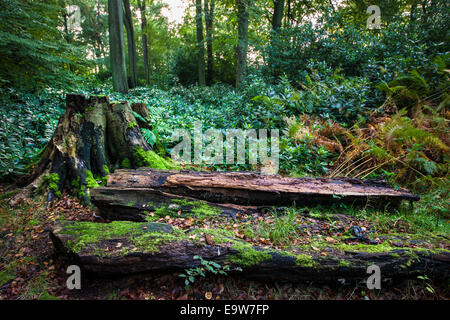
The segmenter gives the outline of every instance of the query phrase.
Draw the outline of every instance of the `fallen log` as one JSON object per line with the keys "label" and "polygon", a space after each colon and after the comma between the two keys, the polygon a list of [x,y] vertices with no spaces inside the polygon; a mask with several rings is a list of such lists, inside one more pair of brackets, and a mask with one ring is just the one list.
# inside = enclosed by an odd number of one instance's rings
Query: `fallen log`
{"label": "fallen log", "polygon": [[185,197],[156,190],[149,188],[108,188],[101,187],[94,189],[91,193],[91,201],[98,208],[100,216],[109,220],[145,221],[149,213],[156,212],[160,217],[171,216],[177,216],[181,217],[189,215],[194,215],[198,216],[205,215],[213,215],[217,214],[226,216],[233,217],[239,212],[252,212],[257,210],[256,207],[233,205],[232,204],[222,205],[199,200],[191,197]]}
{"label": "fallen log", "polygon": [[[68,222],[57,225],[49,234],[57,251],[66,254],[87,271],[104,274],[126,274],[157,271],[177,271],[200,266],[200,261],[193,257],[200,256],[207,261],[214,261],[222,265],[228,265],[233,269],[239,266],[243,271],[238,275],[250,278],[295,281],[299,280],[316,281],[360,280],[368,278],[367,267],[372,264],[380,267],[382,279],[410,278],[419,275],[427,275],[431,278],[448,279],[450,267],[450,251],[421,248],[400,248],[356,245],[352,247],[347,246],[343,249],[336,245],[329,244],[321,249],[327,255],[304,248],[291,248],[287,251],[272,249],[263,249],[241,240],[232,237],[224,231],[206,229],[189,232],[185,232],[166,224],[154,223],[137,223],[124,221],[110,223]],[[209,231],[215,242],[209,245],[201,240]]]}
{"label": "fallen log", "polygon": [[[415,201],[420,198],[403,188],[395,189],[389,187],[386,183],[348,178],[293,178],[278,176],[270,176],[247,172],[208,172],[168,171],[145,168],[135,170],[120,169],[108,177],[107,187],[101,187],[91,190],[91,201],[100,209],[100,214],[109,219],[142,221],[146,211],[170,205],[174,198],[206,201],[211,207],[217,207],[224,212],[231,214],[237,210],[252,210],[259,207],[296,205],[303,206],[322,204],[343,203],[355,205],[367,205],[380,207],[397,206],[403,200]],[[230,208],[230,204],[237,205],[241,207]],[[151,203],[151,208],[145,207],[146,203]]]}

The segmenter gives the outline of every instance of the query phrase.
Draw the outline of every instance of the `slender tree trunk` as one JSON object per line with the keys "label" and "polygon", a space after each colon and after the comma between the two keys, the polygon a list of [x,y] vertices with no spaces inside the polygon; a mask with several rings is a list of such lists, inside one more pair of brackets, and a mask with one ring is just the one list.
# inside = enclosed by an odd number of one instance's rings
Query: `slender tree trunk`
{"label": "slender tree trunk", "polygon": [[126,73],[125,54],[123,31],[123,17],[122,0],[108,0],[109,26],[110,57],[110,61],[113,80],[113,86],[114,90],[124,93],[128,93],[128,85]]}
{"label": "slender tree trunk", "polygon": [[333,12],[337,11],[336,10],[332,1],[333,0],[329,0],[330,7],[332,8]]}
{"label": "slender tree trunk", "polygon": [[201,0],[196,0],[196,18],[197,40],[197,46],[198,68],[198,81],[200,86],[204,86],[206,83],[205,76],[205,72],[204,49],[203,32],[202,11],[202,4]]}
{"label": "slender tree trunk", "polygon": [[[272,32],[270,42],[271,46],[271,50],[269,52],[269,57],[268,62],[270,66],[275,65],[276,54],[278,51],[275,45],[276,41],[275,41],[278,36],[278,31],[282,25],[282,21],[284,13],[284,9],[285,1],[283,0],[274,0],[274,11],[271,22],[272,26]],[[271,68],[274,76],[278,76],[277,71]]]}
{"label": "slender tree trunk", "polygon": [[137,85],[137,59],[136,44],[135,40],[133,23],[130,5],[130,0],[123,0],[124,14],[124,22],[127,34],[128,52],[129,68],[130,84],[130,88],[135,88]]}
{"label": "slender tree trunk", "polygon": [[206,81],[208,85],[212,85],[214,73],[213,66],[213,48],[212,46],[213,42],[212,37],[214,16],[215,0],[204,0],[205,22],[206,30],[207,52],[207,70]]}
{"label": "slender tree trunk", "polygon": [[417,5],[417,1],[414,1],[412,4],[410,14],[410,19],[411,21],[415,21],[416,13]]}
{"label": "slender tree trunk", "polygon": [[238,44],[236,49],[237,53],[236,83],[236,87],[239,88],[241,87],[242,81],[245,75],[247,66],[247,60],[248,38],[248,27],[249,21],[248,4],[247,0],[236,0],[236,5],[238,13]]}
{"label": "slender tree trunk", "polygon": [[292,22],[291,5],[291,0],[288,0],[287,3],[287,13],[285,21],[285,27],[290,27]]}
{"label": "slender tree trunk", "polygon": [[[104,67],[104,51],[102,37],[101,31],[100,31],[96,33],[96,37],[95,38],[98,45],[98,54],[97,59],[98,57],[98,62],[97,64],[99,68],[99,72],[103,71]],[[100,17],[101,15],[99,1],[97,0],[96,3],[96,11],[95,22],[96,26],[100,29],[100,25],[101,25],[100,21]]]}
{"label": "slender tree trunk", "polygon": [[148,0],[138,0],[138,6],[140,10],[141,16],[141,26],[143,54],[144,65],[144,69],[145,77],[147,85],[150,85],[150,69],[149,60],[148,45],[148,41],[146,33],[147,24],[146,9],[146,1]]}
{"label": "slender tree trunk", "polygon": [[284,10],[284,5],[285,1],[283,0],[275,0],[274,3],[274,13],[272,19],[272,28],[273,30],[277,30],[280,28],[281,28]]}

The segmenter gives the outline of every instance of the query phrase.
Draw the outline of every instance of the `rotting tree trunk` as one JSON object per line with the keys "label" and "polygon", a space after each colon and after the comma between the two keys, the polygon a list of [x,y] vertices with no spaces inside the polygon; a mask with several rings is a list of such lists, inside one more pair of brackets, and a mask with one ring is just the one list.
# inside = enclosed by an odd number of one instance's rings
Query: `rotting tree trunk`
{"label": "rotting tree trunk", "polygon": [[118,168],[123,159],[129,159],[131,167],[135,166],[134,162],[134,154],[139,147],[146,151],[151,149],[142,136],[131,108],[127,102],[115,103],[110,103],[108,97],[96,97],[86,98],[80,95],[66,95],[66,111],[61,117],[53,135],[43,153],[40,161],[26,180],[20,182],[20,185],[28,185],[16,200],[21,197],[41,183],[43,176],[50,174],[57,174],[57,179],[52,181],[57,184],[58,188],[50,188],[48,196],[49,201],[54,199],[56,192],[74,188],[78,191],[78,196],[85,201],[89,201],[89,187],[96,186],[96,181],[108,175],[110,169]]}
{"label": "rotting tree trunk", "polygon": [[[447,250],[438,253],[425,249],[395,249],[377,252],[364,252],[355,245],[355,250],[342,250],[330,247],[326,257],[317,252],[305,251],[288,252],[260,248],[239,240],[229,238],[221,239],[217,233],[212,244],[207,244],[199,238],[200,234],[195,237],[188,232],[185,236],[175,236],[171,225],[156,223],[136,223],[133,227],[133,235],[112,235],[114,227],[109,224],[95,224],[95,229],[101,235],[95,241],[87,243],[79,239],[89,230],[82,225],[90,223],[79,223],[75,226],[71,221],[56,226],[49,234],[57,251],[67,255],[87,271],[104,274],[129,274],[142,272],[182,270],[200,266],[200,261],[193,256],[200,256],[206,260],[242,268],[243,272],[238,273],[239,276],[256,279],[264,279],[298,281],[336,282],[340,279],[351,280],[364,280],[368,278],[367,269],[368,265],[376,265],[380,268],[382,279],[414,278],[425,274],[433,278],[449,279],[450,254]],[[219,244],[215,240],[222,240]]]}
{"label": "rotting tree trunk", "polygon": [[299,206],[338,203],[345,203],[359,205],[368,205],[384,208],[389,205],[396,206],[403,200],[415,201],[420,198],[405,189],[393,189],[383,182],[363,181],[358,179],[344,178],[291,178],[279,176],[270,176],[246,172],[203,172],[167,171],[145,168],[141,168],[137,170],[118,170],[108,177],[107,187],[96,188],[92,192],[92,201],[100,210],[100,214],[105,218],[113,220],[127,220],[142,221],[145,216],[144,211],[150,211],[144,205],[150,202],[156,207],[165,206],[177,197],[187,197],[207,202],[211,205],[229,206],[231,204],[240,206],[233,209],[245,211],[256,211],[272,206],[289,206],[295,204]]}

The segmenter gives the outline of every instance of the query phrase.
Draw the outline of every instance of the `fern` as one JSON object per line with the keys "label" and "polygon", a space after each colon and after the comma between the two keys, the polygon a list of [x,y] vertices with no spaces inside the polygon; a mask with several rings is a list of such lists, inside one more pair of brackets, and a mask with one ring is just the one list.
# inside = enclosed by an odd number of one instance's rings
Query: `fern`
{"label": "fern", "polygon": [[156,135],[152,131],[148,129],[142,128],[141,130],[144,138],[151,147],[154,147],[157,141]]}

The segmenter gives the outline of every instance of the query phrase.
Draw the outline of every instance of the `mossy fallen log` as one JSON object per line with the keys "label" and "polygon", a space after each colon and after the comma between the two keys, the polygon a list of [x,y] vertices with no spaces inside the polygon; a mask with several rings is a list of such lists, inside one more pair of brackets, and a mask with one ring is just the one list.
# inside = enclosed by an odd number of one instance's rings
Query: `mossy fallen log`
{"label": "mossy fallen log", "polygon": [[[374,264],[380,267],[382,279],[409,278],[424,275],[441,279],[449,279],[450,251],[443,249],[411,248],[406,247],[402,248],[390,247],[386,244],[374,245],[348,245],[326,244],[317,252],[306,246],[287,250],[264,249],[234,237],[232,232],[226,230],[210,229],[198,229],[187,232],[166,224],[146,222],[140,223],[124,221],[117,221],[110,223],[66,222],[58,225],[50,232],[50,236],[58,252],[66,254],[87,271],[104,274],[126,274],[157,271],[178,271],[199,266],[201,262],[193,257],[200,256],[206,260],[233,267],[240,267],[243,271],[239,274],[245,277],[278,280],[338,281],[338,279],[359,280],[368,278],[367,267]],[[213,243],[204,242],[206,233],[213,239]]]}
{"label": "mossy fallen log", "polygon": [[[116,220],[127,220],[142,221],[149,206],[153,210],[169,206],[178,197],[186,197],[193,201],[208,201],[209,205],[220,209],[231,214],[237,210],[251,210],[263,206],[289,206],[294,204],[303,206],[310,205],[338,203],[346,203],[354,205],[370,205],[384,208],[389,205],[396,206],[403,200],[415,201],[420,198],[405,189],[392,189],[385,183],[346,178],[293,178],[278,176],[270,176],[246,172],[200,172],[159,170],[147,168],[141,168],[137,170],[117,170],[108,177],[107,187],[95,188],[91,193],[93,203],[100,209],[100,213],[106,218]],[[236,206],[230,209],[230,204]],[[147,203],[151,204],[146,208]],[[133,205],[124,205],[129,203]]]}
{"label": "mossy fallen log", "polygon": [[199,200],[194,198],[175,195],[147,188],[109,188],[101,187],[93,190],[91,194],[93,203],[98,209],[101,216],[110,220],[145,221],[150,213],[160,217],[172,216],[173,217],[192,215],[199,218],[207,216],[222,215],[232,217],[238,212],[248,212],[257,211],[256,207],[233,205],[222,205]]}

